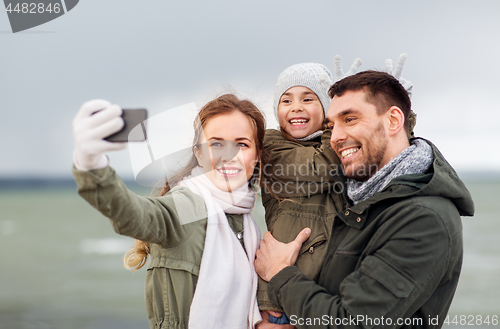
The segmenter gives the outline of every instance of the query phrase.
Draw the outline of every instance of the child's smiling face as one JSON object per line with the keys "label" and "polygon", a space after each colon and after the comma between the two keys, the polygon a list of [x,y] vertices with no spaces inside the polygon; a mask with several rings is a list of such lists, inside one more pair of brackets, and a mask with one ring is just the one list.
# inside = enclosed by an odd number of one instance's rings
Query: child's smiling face
{"label": "child's smiling face", "polygon": [[278,113],[279,125],[294,138],[302,138],[322,129],[324,118],[324,113],[321,102],[316,94],[307,87],[300,86],[296,86],[289,89],[281,96],[278,108]]}

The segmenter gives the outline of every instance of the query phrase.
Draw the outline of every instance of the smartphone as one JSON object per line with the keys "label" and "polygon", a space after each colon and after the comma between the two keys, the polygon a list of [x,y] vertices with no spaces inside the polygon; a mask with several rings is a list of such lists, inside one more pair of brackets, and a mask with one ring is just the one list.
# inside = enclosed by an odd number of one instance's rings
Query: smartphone
{"label": "smartphone", "polygon": [[146,128],[145,124],[148,116],[146,109],[123,109],[122,117],[125,123],[123,128],[119,131],[103,139],[112,142],[138,142],[145,141],[147,137],[146,132]]}

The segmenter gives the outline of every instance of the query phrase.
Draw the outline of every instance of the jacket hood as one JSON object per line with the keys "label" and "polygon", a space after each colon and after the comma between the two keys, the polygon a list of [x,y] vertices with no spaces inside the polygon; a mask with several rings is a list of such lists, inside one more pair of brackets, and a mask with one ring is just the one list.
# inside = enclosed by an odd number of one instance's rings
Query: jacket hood
{"label": "jacket hood", "polygon": [[451,200],[458,210],[461,216],[473,216],[474,212],[474,204],[470,193],[463,182],[452,167],[446,160],[436,146],[429,141],[422,138],[418,138],[427,142],[432,148],[434,158],[430,168],[425,174],[417,175],[408,175],[399,177],[393,180],[389,186],[406,185],[412,186],[418,190],[410,192],[408,196],[417,196],[421,195],[430,196],[439,196]]}
{"label": "jacket hood", "polygon": [[390,184],[381,191],[365,201],[359,203],[351,208],[353,209],[362,212],[371,205],[383,200],[394,199],[401,199],[416,196],[437,196],[446,198],[453,202],[461,216],[473,216],[474,212],[474,204],[470,193],[464,184],[450,164],[446,160],[434,144],[424,138],[418,138],[425,141],[432,147],[433,155],[433,161],[430,167],[426,173],[400,176],[392,180]]}

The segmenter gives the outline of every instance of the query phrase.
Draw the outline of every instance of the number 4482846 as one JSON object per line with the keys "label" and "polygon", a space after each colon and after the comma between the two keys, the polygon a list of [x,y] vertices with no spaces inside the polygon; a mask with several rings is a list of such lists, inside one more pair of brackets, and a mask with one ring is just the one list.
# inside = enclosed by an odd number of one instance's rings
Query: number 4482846
{"label": "number 4482846", "polygon": [[6,6],[6,11],[9,13],[15,12],[20,13],[30,13],[32,14],[48,12],[50,13],[55,12],[53,13],[58,13],[61,11],[61,7],[59,3],[55,3],[52,7],[52,3],[49,3],[46,7],[44,3],[17,3],[13,9],[12,7],[12,3],[9,3],[7,7]]}
{"label": "number 4482846", "polygon": [[477,325],[475,326],[488,325],[498,325],[498,316],[494,315],[492,316],[488,315],[484,317],[480,315],[459,315],[461,316],[455,315],[450,321],[450,317],[448,314],[443,324],[452,325],[457,325],[464,326],[468,325],[472,326]]}

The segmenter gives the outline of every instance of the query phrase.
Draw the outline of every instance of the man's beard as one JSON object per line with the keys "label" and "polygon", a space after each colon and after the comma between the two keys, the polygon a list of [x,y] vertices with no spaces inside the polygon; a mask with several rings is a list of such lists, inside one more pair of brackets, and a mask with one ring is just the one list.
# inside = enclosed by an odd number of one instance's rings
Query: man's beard
{"label": "man's beard", "polygon": [[[361,149],[357,152],[361,151],[363,158],[359,159],[355,164],[351,164],[348,166],[352,166],[352,170],[348,173],[346,172],[346,177],[361,181],[366,181],[376,173],[380,169],[380,164],[385,154],[387,146],[387,138],[384,133],[384,128],[382,123],[380,122],[370,137],[366,139],[366,143],[361,145]],[[344,171],[347,168],[344,165]]]}

